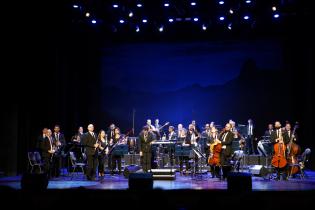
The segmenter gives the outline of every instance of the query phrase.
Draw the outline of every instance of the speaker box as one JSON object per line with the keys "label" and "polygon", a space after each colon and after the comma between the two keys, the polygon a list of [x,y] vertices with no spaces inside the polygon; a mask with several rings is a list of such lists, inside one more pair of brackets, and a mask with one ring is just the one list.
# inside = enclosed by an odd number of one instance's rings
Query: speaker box
{"label": "speaker box", "polygon": [[250,166],[249,170],[252,175],[264,177],[267,175],[268,175],[269,172],[267,168],[266,168],[262,165],[255,165],[251,167]]}
{"label": "speaker box", "polygon": [[47,189],[48,183],[49,182],[47,176],[47,174],[43,173],[39,174],[28,173],[24,174],[23,175],[21,181],[21,187],[23,190],[27,190],[38,191]]}
{"label": "speaker box", "polygon": [[123,174],[125,177],[126,178],[128,178],[131,173],[134,173],[140,170],[140,166],[136,165],[129,165],[125,167]]}
{"label": "speaker box", "polygon": [[251,191],[252,189],[252,178],[251,173],[235,172],[230,172],[227,177],[227,182],[228,190],[233,191]]}
{"label": "speaker box", "polygon": [[153,188],[153,177],[152,173],[131,173],[130,175],[129,173],[129,178],[128,183],[130,191],[131,190],[152,190]]}

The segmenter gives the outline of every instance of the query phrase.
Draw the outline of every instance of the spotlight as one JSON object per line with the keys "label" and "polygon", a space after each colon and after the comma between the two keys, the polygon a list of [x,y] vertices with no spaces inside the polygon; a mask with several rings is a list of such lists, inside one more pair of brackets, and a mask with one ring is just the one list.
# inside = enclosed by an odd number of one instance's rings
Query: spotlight
{"label": "spotlight", "polygon": [[273,6],[272,9],[272,11],[276,11],[277,10],[276,6]]}
{"label": "spotlight", "polygon": [[143,23],[147,23],[147,19],[143,19],[142,21]]}
{"label": "spotlight", "polygon": [[122,24],[126,22],[125,21],[121,19],[118,21]]}
{"label": "spotlight", "polygon": [[173,18],[169,18],[168,20],[170,23],[174,22],[174,19]]}
{"label": "spotlight", "polygon": [[224,4],[224,1],[219,1],[219,4],[222,5]]}
{"label": "spotlight", "polygon": [[118,4],[113,4],[113,8],[118,8]]}
{"label": "spotlight", "polygon": [[277,13],[272,16],[277,19],[278,18],[281,16]]}
{"label": "spotlight", "polygon": [[229,11],[230,14],[233,14],[234,12],[231,8]]}
{"label": "spotlight", "polygon": [[158,30],[160,31],[158,32],[163,32],[164,31],[164,27],[162,26],[160,26]]}
{"label": "spotlight", "polygon": [[91,21],[92,24],[96,24],[98,22],[94,19],[92,20]]}
{"label": "spotlight", "polygon": [[191,2],[191,6],[196,6],[196,2]]}
{"label": "spotlight", "polygon": [[88,17],[90,17],[90,13],[88,12],[86,12],[85,16]]}
{"label": "spotlight", "polygon": [[143,5],[139,3],[138,2],[137,7],[141,8]]}
{"label": "spotlight", "polygon": [[251,0],[246,0],[245,2],[248,4],[252,3],[251,2]]}
{"label": "spotlight", "polygon": [[140,30],[139,26],[136,26],[136,32],[140,32]]}
{"label": "spotlight", "polygon": [[228,24],[228,29],[231,30],[232,30],[232,23]]}
{"label": "spotlight", "polygon": [[206,25],[204,23],[202,26],[202,30],[206,31],[207,29]]}
{"label": "spotlight", "polygon": [[196,22],[200,20],[196,17],[192,19]]}
{"label": "spotlight", "polygon": [[249,19],[249,15],[248,17],[247,15],[243,17],[243,19],[248,20]]}
{"label": "spotlight", "polygon": [[164,7],[169,7],[169,3],[164,3]]}
{"label": "spotlight", "polygon": [[74,3],[73,8],[79,8],[79,6],[75,4]]}
{"label": "spotlight", "polygon": [[222,16],[218,18],[220,19],[218,20],[222,21],[226,18],[223,16]]}
{"label": "spotlight", "polygon": [[133,17],[133,12],[129,12],[128,16],[131,17]]}

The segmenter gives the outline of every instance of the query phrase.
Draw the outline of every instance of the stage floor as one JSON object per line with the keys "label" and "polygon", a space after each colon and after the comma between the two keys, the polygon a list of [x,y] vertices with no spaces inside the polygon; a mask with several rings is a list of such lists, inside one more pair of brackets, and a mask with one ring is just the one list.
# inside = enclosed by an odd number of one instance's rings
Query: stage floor
{"label": "stage floor", "polygon": [[[74,174],[73,177],[65,175],[58,178],[52,179],[49,182],[48,189],[75,189],[79,188],[90,189],[119,190],[128,189],[128,179],[121,175],[110,176],[108,173],[103,180],[89,181],[86,180],[82,173],[80,174]],[[227,189],[227,181],[221,181],[217,178],[211,178],[210,174],[205,174],[200,177],[193,177],[189,175],[181,175],[176,173],[176,180],[154,180],[154,189],[170,190],[183,189],[206,190],[223,190]],[[306,171],[306,175],[305,179],[300,179],[300,177],[295,178],[291,178],[287,181],[278,181],[271,179],[266,179],[254,176],[252,178],[252,185],[253,191],[296,191],[315,190],[315,171]],[[0,178],[0,186],[6,186],[15,189],[21,189],[20,181],[22,176],[16,176],[14,177],[4,177]]]}

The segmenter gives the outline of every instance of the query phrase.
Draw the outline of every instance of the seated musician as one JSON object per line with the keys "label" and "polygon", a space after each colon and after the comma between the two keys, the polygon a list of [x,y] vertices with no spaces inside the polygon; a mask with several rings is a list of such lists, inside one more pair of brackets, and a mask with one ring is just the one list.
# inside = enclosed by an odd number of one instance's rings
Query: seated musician
{"label": "seated musician", "polygon": [[176,134],[174,126],[169,126],[168,132],[169,130],[168,139],[170,141],[176,141],[177,139],[177,134]]}

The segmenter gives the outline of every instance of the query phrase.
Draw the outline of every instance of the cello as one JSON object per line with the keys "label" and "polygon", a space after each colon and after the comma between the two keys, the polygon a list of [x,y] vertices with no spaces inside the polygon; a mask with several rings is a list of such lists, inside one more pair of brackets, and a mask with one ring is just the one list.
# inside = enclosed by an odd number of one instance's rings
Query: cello
{"label": "cello", "polygon": [[222,145],[218,139],[216,134],[215,136],[214,143],[210,144],[210,155],[208,159],[209,166],[210,165],[220,166],[220,154],[222,149]]}
{"label": "cello", "polygon": [[283,140],[282,132],[281,130],[279,136],[278,141],[274,146],[274,154],[271,163],[275,168],[283,168],[287,165],[286,152],[286,147]]}
{"label": "cello", "polygon": [[[292,141],[295,139],[295,134],[297,127],[298,129],[298,125],[297,123],[294,127],[292,134],[290,138],[290,142],[288,143],[287,148],[288,153],[287,153],[288,158],[287,160],[290,165],[293,165],[299,162],[297,160],[297,156],[301,151],[300,146]],[[289,174],[292,175],[296,174],[299,170],[299,167],[297,166],[292,166],[287,170],[289,170]]]}

